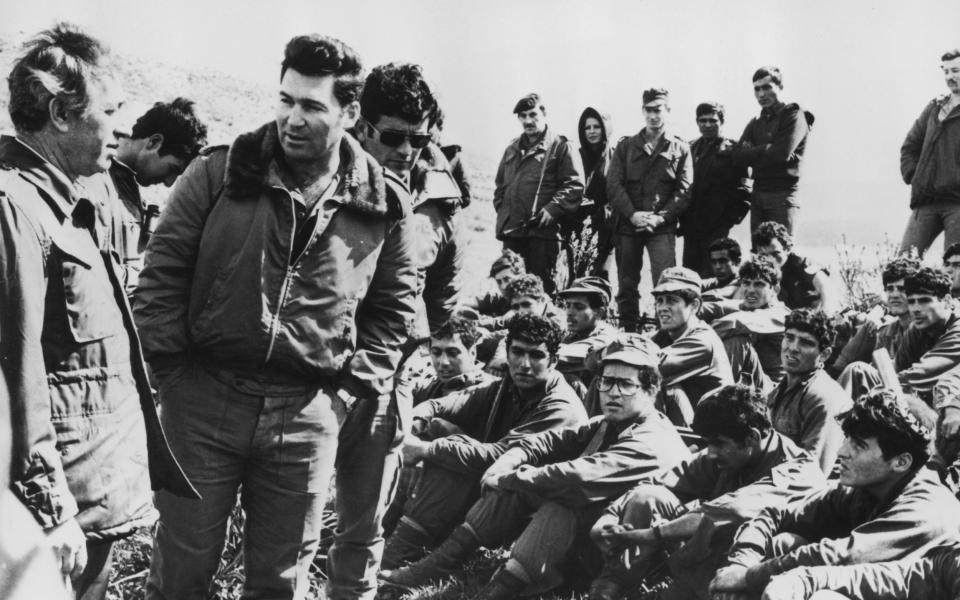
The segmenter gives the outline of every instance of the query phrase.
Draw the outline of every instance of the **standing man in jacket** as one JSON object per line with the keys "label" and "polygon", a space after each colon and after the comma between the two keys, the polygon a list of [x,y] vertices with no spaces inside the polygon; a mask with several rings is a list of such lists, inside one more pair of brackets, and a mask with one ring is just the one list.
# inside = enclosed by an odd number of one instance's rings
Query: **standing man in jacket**
{"label": "standing man in jacket", "polygon": [[170,439],[204,498],[202,503],[181,500],[160,492],[155,499],[161,514],[147,586],[147,598],[204,598],[216,571],[226,531],[225,525],[239,490],[245,512],[245,596],[300,599],[307,593],[309,568],[318,545],[322,511],[336,458],[338,531],[328,562],[330,598],[372,598],[382,542],[372,530],[380,524],[371,512],[383,509],[396,471],[396,445],[401,436],[392,390],[394,376],[414,313],[416,278],[409,200],[401,184],[345,132],[359,118],[363,70],[356,52],[337,39],[315,35],[297,36],[287,44],[281,69],[277,119],[199,157],[182,177],[149,244],[134,307],[148,357],[159,381],[163,420],[174,433]]}
{"label": "standing man in jacket", "polygon": [[607,181],[608,198],[616,217],[615,254],[619,276],[619,288],[617,299],[622,326],[628,331],[639,331],[639,285],[645,247],[650,258],[652,281],[658,281],[663,270],[676,265],[676,234],[678,217],[689,205],[693,168],[687,143],[665,131],[666,118],[669,112],[668,93],[665,89],[649,89],[643,92],[643,112],[646,125],[640,132],[619,144],[613,155]]}
{"label": "standing man in jacket", "polygon": [[750,167],[754,184],[751,199],[751,232],[764,222],[774,221],[785,226],[789,233],[793,233],[799,208],[797,195],[800,176],[800,166],[804,155],[807,136],[813,121],[813,114],[803,110],[795,103],[786,104],[779,97],[783,89],[783,80],[780,70],[774,66],[765,66],[756,70],[752,78],[755,97],[761,107],[761,113],[748,123],[738,143],[733,150],[733,161],[737,166]]}
{"label": "standing man in jacket", "polygon": [[116,199],[104,175],[117,149],[114,116],[124,100],[104,46],[71,25],[59,24],[29,41],[8,77],[10,91],[9,114],[17,135],[0,137],[0,363],[5,394],[9,389],[13,453],[9,472],[11,491],[45,532],[59,569],[80,599],[104,599],[110,573],[113,542],[155,522],[150,486],[188,495],[191,491],[163,438],[133,322],[110,245],[109,232],[97,214]]}
{"label": "standing man in jacket", "polygon": [[431,143],[430,129],[439,113],[437,101],[423,75],[421,66],[408,63],[390,63],[374,68],[368,77],[360,101],[361,121],[355,130],[361,145],[385,168],[405,182],[413,198],[413,216],[416,244],[415,254],[418,264],[418,317],[412,343],[426,341],[432,332],[449,320],[460,300],[465,252],[465,228],[462,215],[460,189],[453,177],[450,166],[439,147]]}
{"label": "standing man in jacket", "polygon": [[696,122],[702,136],[690,144],[693,166],[693,177],[690,206],[680,218],[680,225],[683,238],[683,266],[698,272],[701,277],[713,276],[710,261],[710,247],[712,243],[728,236],[731,228],[742,221],[749,210],[750,187],[746,167],[733,165],[732,152],[735,142],[722,136],[722,126],[724,122],[724,106],[715,102],[705,102],[696,107]]}
{"label": "standing man in jacket", "polygon": [[547,127],[545,104],[535,92],[520,98],[514,108],[524,133],[508,145],[497,170],[493,203],[497,214],[496,233],[504,248],[515,251],[524,258],[527,272],[537,275],[543,280],[546,293],[553,294],[556,286],[556,265],[560,247],[560,234],[559,217],[564,214],[574,215],[581,202],[584,188],[582,167],[573,146],[564,136],[558,135]]}
{"label": "standing man in jacket", "polygon": [[206,143],[207,127],[197,118],[192,100],[177,98],[170,102],[157,102],[136,121],[129,135],[120,135],[117,154],[109,169],[110,178],[115,186],[119,201],[112,208],[112,243],[120,258],[124,285],[130,296],[135,289],[143,261],[143,255],[150,228],[157,224],[147,220],[155,219],[158,213],[151,213],[141,197],[140,187],[162,184],[170,188]]}
{"label": "standing man in jacket", "polygon": [[901,244],[900,253],[915,247],[922,256],[942,230],[945,234],[944,248],[960,241],[960,48],[942,54],[941,65],[949,93],[933,99],[924,109],[909,131],[901,148],[901,173],[905,183],[911,186],[910,207],[912,211]]}

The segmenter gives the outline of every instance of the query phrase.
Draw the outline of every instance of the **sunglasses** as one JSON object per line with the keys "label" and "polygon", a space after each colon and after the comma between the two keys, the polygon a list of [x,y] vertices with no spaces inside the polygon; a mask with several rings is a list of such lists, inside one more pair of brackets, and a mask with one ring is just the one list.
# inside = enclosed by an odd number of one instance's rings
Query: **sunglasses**
{"label": "sunglasses", "polygon": [[409,140],[411,147],[417,149],[422,149],[431,141],[431,137],[429,133],[417,134],[395,131],[382,131],[372,124],[368,122],[369,127],[377,132],[380,142],[386,146],[395,148],[403,144],[405,140]]}

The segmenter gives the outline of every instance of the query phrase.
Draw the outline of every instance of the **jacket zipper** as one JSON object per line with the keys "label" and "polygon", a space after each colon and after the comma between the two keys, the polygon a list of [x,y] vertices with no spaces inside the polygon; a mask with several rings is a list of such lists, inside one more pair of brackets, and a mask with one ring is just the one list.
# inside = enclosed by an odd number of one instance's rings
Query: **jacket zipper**
{"label": "jacket zipper", "polygon": [[[293,226],[290,231],[290,236],[287,259],[288,264],[285,272],[284,279],[280,292],[276,311],[272,316],[270,330],[270,339],[264,362],[265,367],[270,359],[275,346],[280,322],[280,313],[290,288],[295,265],[290,263],[292,257],[291,253],[294,246],[296,230]],[[291,213],[289,214],[294,214],[295,210],[293,198],[287,192]]]}

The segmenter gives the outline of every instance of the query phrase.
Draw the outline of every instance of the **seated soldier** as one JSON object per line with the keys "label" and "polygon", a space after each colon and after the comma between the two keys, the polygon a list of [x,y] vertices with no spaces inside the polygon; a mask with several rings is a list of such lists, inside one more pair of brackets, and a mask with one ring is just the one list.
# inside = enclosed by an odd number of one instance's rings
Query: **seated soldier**
{"label": "seated soldier", "polygon": [[[616,501],[593,526],[590,536],[605,553],[604,572],[591,586],[590,600],[614,600],[636,588],[650,570],[651,562],[662,549],[680,548],[671,553],[668,564],[674,580],[660,598],[704,597],[710,580],[724,559],[736,529],[746,520],[755,516],[765,507],[783,505],[826,485],[826,479],[811,456],[772,428],[765,399],[751,386],[729,385],[703,399],[696,407],[692,430],[704,439],[707,448],[651,483],[642,484]],[[629,565],[624,560],[623,549],[628,549]],[[695,501],[690,509],[684,505]]]}
{"label": "seated soldier", "polygon": [[960,542],[960,503],[925,464],[929,456],[930,433],[910,412],[907,404],[888,388],[860,397],[840,419],[845,438],[839,454],[839,482],[802,500],[783,507],[769,507],[739,529],[728,556],[729,566],[720,569],[710,585],[710,592],[716,594],[760,594],[772,577],[799,567],[855,564],[917,558],[935,547]]}
{"label": "seated soldier", "polygon": [[[904,284],[912,325],[905,331],[894,359],[894,366],[902,386],[914,393],[929,404],[933,404],[933,389],[939,378],[947,373],[960,362],[960,321],[953,310],[953,303],[950,293],[950,276],[943,271],[930,267],[922,267],[904,279]],[[881,384],[880,373],[872,365],[859,365],[858,372],[862,382],[859,386],[869,389]]]}
{"label": "seated soldier", "polygon": [[476,344],[481,335],[474,321],[461,317],[455,316],[431,334],[430,341],[430,353],[433,375],[420,381],[412,390],[413,406],[418,405],[425,401],[435,399],[492,380],[492,376],[483,372],[482,367],[476,360]]}
{"label": "seated soldier", "polygon": [[733,382],[733,377],[723,343],[712,328],[697,317],[701,304],[700,293],[700,277],[693,270],[682,267],[672,267],[663,271],[656,287],[652,290],[655,300],[655,311],[661,327],[652,339],[661,349],[660,372],[664,381],[663,410],[675,425],[687,426],[693,420],[693,407],[708,392]]}
{"label": "seated soldier", "polygon": [[799,308],[786,317],[781,357],[786,375],[768,397],[773,427],[812,455],[826,474],[833,470],[844,437],[836,417],[850,408],[851,400],[846,391],[828,375],[824,368],[825,361],[829,358],[836,333],[830,318],[822,312]]}
{"label": "seated soldier", "polygon": [[[592,551],[587,537],[590,527],[610,502],[643,479],[664,471],[689,456],[689,452],[669,420],[655,409],[655,399],[660,383],[656,355],[638,350],[625,350],[605,356],[599,385],[604,416],[592,419],[586,425],[555,430],[515,440],[504,454],[484,473],[483,484],[487,492],[472,506],[465,520],[439,548],[422,560],[404,568],[382,573],[382,579],[406,587],[423,585],[451,574],[480,546],[491,548],[508,545],[516,539],[507,562],[477,596],[488,600],[511,599],[522,593],[538,593],[558,585],[564,578],[559,568],[577,551]],[[585,557],[577,557],[582,565]]]}
{"label": "seated soldier", "polygon": [[902,256],[886,264],[882,273],[882,280],[884,287],[884,303],[887,315],[883,321],[868,317],[841,351],[839,356],[833,363],[830,370],[851,397],[857,397],[867,392],[877,384],[877,380],[864,380],[863,367],[871,363],[873,351],[884,348],[892,359],[896,356],[904,334],[912,320],[908,307],[904,284],[906,278],[916,272],[921,266],[917,259]]}
{"label": "seated soldier", "polygon": [[777,298],[780,273],[772,264],[763,261],[749,260],[742,265],[739,272],[741,300],[733,300],[711,303],[701,313],[711,310],[716,314],[724,315],[712,321],[713,328],[722,340],[730,362],[734,381],[749,383],[768,393],[782,378],[784,373],[781,357],[781,349],[784,323],[788,310]]}
{"label": "seated soldier", "polygon": [[605,279],[593,276],[576,279],[570,287],[558,293],[566,313],[567,333],[558,352],[558,369],[582,398],[592,377],[585,365],[586,356],[593,350],[607,345],[615,338],[617,331],[613,326],[603,320],[612,296],[609,283]]}
{"label": "seated soldier", "polygon": [[738,242],[728,237],[715,240],[709,247],[709,261],[713,277],[703,280],[702,289],[704,300],[732,299],[737,292],[739,285],[737,274],[741,263],[742,251]]}
{"label": "seated soldier", "polygon": [[487,328],[502,329],[506,320],[502,318],[510,311],[510,303],[506,296],[506,288],[509,283],[518,277],[526,273],[524,260],[520,255],[510,250],[504,250],[500,257],[495,260],[490,269],[489,275],[495,282],[498,290],[489,292],[465,304],[469,308],[475,309],[481,316],[480,325]]}
{"label": "seated soldier", "polygon": [[[414,435],[406,437],[403,451],[403,465],[415,465],[422,461],[423,470],[414,494],[410,495],[403,509],[403,515],[386,544],[383,561],[384,568],[395,567],[404,560],[419,558],[423,552],[445,538],[480,494],[480,477],[507,448],[510,442],[547,429],[578,425],[587,420],[581,401],[554,367],[562,331],[552,320],[536,315],[519,315],[507,322],[508,373],[502,380],[483,384],[446,397],[427,401],[414,408]],[[448,431],[447,423],[457,426],[463,433],[426,441],[417,436],[431,438]],[[443,419],[443,427],[431,427],[431,420]]]}
{"label": "seated soldier", "polygon": [[779,298],[789,309],[806,308],[817,308],[832,316],[842,308],[839,287],[831,278],[828,270],[815,264],[793,252],[793,239],[784,225],[770,221],[760,224],[752,234],[752,239],[754,251],[760,259],[768,261],[782,271]]}
{"label": "seated soldier", "polygon": [[[547,317],[557,324],[562,331],[566,331],[566,313],[552,302],[544,290],[543,283],[539,276],[531,274],[524,274],[515,278],[506,285],[505,293],[510,309],[501,319],[507,319],[520,314],[530,314]],[[501,329],[491,329],[485,337],[478,351],[478,359],[484,364],[488,372],[501,375],[506,367],[506,347],[503,342],[505,332]]]}

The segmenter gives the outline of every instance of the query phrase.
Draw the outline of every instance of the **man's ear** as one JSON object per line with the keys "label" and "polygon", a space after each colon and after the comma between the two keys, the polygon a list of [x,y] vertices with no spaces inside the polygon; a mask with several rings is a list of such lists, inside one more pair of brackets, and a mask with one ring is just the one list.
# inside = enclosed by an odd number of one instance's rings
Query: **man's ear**
{"label": "man's ear", "polygon": [[752,445],[759,446],[760,442],[763,438],[762,432],[758,428],[752,427],[749,429],[749,433],[746,440]]}
{"label": "man's ear", "polygon": [[832,346],[828,346],[819,352],[819,357],[821,361],[824,365],[830,357],[833,351]]}
{"label": "man's ear", "polygon": [[910,470],[913,465],[913,458],[911,454],[907,452],[904,452],[894,457],[891,464],[894,471],[900,473],[904,473]]}
{"label": "man's ear", "polygon": [[[344,107],[344,127],[346,128],[353,127],[357,122],[360,116],[360,108],[359,101],[355,101],[351,102]],[[358,131],[366,128],[357,128]]]}
{"label": "man's ear", "polygon": [[165,138],[164,138],[163,134],[156,133],[151,135],[147,138],[145,146],[145,150],[150,151],[155,151],[158,153],[163,144]]}
{"label": "man's ear", "polygon": [[48,102],[48,114],[50,122],[56,130],[64,133],[68,131],[70,127],[69,122],[69,112],[63,102],[59,98],[55,97]]}

